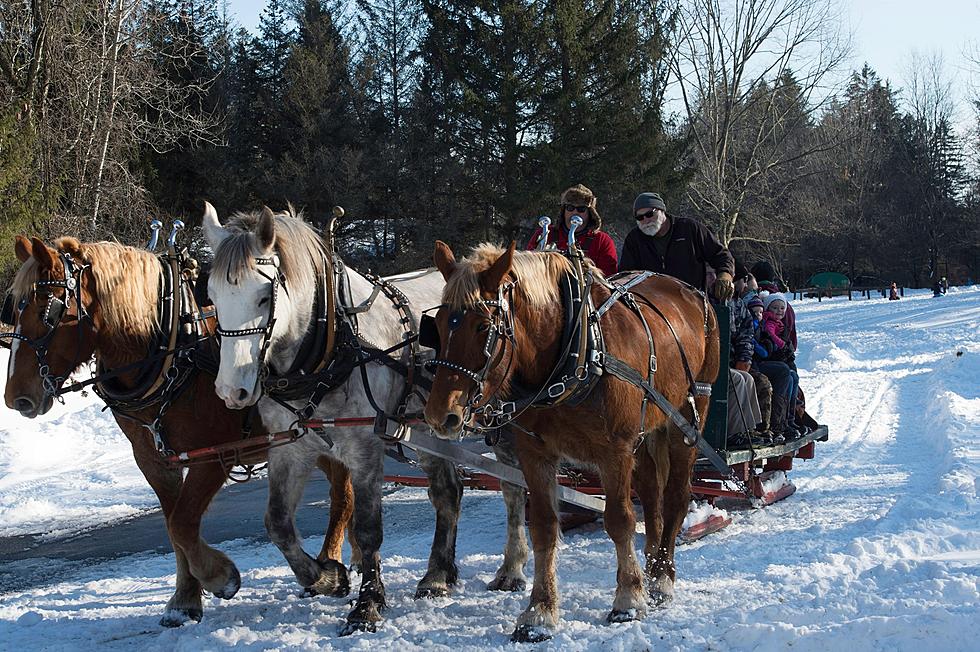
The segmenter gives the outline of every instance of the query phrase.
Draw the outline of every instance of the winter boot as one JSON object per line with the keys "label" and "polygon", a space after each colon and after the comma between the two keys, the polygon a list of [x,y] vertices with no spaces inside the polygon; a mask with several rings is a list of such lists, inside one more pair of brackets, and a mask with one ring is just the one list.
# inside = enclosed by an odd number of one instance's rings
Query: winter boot
{"label": "winter boot", "polygon": [[786,441],[795,438],[796,430],[791,430],[787,427],[788,407],[788,402],[787,397],[778,395],[772,395],[770,429],[774,435],[783,437]]}
{"label": "winter boot", "polygon": [[760,408],[762,419],[761,426],[757,429],[763,432],[768,431],[772,431],[771,422],[772,396],[773,393],[771,384],[768,378],[762,373],[752,369],[750,372],[755,382],[757,397]]}

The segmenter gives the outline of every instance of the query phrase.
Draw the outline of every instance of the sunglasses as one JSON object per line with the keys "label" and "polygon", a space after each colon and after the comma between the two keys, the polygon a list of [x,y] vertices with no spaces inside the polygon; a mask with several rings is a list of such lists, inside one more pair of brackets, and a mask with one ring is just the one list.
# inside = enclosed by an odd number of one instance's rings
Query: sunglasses
{"label": "sunglasses", "polygon": [[635,220],[640,221],[651,218],[655,216],[657,211],[655,208],[644,213],[635,214]]}
{"label": "sunglasses", "polygon": [[586,205],[578,205],[564,204],[563,207],[567,211],[575,213],[586,213],[590,207]]}

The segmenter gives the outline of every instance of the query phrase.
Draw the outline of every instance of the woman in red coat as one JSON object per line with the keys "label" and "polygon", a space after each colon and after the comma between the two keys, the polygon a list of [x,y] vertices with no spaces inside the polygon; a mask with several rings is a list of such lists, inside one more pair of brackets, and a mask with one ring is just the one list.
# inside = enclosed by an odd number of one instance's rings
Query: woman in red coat
{"label": "woman in red coat", "polygon": [[[601,218],[596,209],[597,199],[590,189],[579,183],[569,188],[562,193],[560,201],[560,214],[556,221],[557,227],[553,225],[549,232],[548,243],[553,244],[562,252],[568,249],[568,233],[572,217],[577,214],[583,218],[584,222],[576,231],[576,242],[579,247],[606,276],[610,276],[617,271],[617,254],[615,245],[611,237],[601,230],[602,223]],[[539,226],[533,234],[527,246],[528,250],[538,249],[542,231]]]}

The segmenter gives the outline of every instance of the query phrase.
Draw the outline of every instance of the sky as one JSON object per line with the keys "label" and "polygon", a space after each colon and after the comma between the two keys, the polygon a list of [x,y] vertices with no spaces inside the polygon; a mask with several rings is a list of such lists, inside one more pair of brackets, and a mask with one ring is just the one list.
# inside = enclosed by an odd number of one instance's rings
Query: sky
{"label": "sky", "polygon": [[[962,92],[961,101],[967,97],[967,89],[980,87],[980,64],[976,64],[973,71],[965,56],[971,47],[980,53],[980,0],[838,0],[844,11],[845,27],[849,27],[853,37],[853,53],[849,69],[860,69],[866,61],[878,72],[879,76],[890,80],[894,88],[901,89],[913,50],[926,57],[938,52],[944,59],[948,73]],[[241,24],[253,29],[257,26],[260,14],[267,0],[231,0],[229,5]]]}

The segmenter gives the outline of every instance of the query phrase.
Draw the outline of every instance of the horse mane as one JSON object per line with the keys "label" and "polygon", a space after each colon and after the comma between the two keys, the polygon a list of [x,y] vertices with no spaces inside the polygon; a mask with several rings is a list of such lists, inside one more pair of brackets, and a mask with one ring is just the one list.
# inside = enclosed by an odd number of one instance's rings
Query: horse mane
{"label": "horse mane", "polygon": [[[325,260],[326,249],[320,234],[302,219],[290,204],[286,211],[275,214],[275,249],[280,261],[280,271],[289,287],[295,287],[310,294],[315,290],[316,279],[321,278],[327,271]],[[261,211],[235,213],[225,226],[230,233],[219,245],[215,253],[211,271],[212,278],[236,285],[244,272],[256,269],[254,258],[263,255],[254,232],[261,216]],[[314,273],[310,274],[307,264],[312,264]]]}
{"label": "horse mane", "polygon": [[[71,253],[86,264],[90,265],[102,319],[102,331],[106,336],[124,339],[148,338],[159,328],[158,301],[160,286],[160,264],[153,252],[112,242],[79,243],[73,238],[57,238],[53,244],[55,249]],[[31,256],[16,273],[12,287],[13,295],[19,300],[31,294],[39,277],[39,268],[36,260]]]}
{"label": "horse mane", "polygon": [[[559,282],[563,275],[574,271],[570,262],[563,254],[552,252],[514,251],[511,276],[517,283],[514,291],[533,308],[543,307],[559,301]],[[457,271],[447,282],[443,297],[445,302],[454,308],[471,308],[482,299],[478,275],[490,268],[505,251],[501,246],[483,242],[472,249],[470,254],[457,263]]]}

